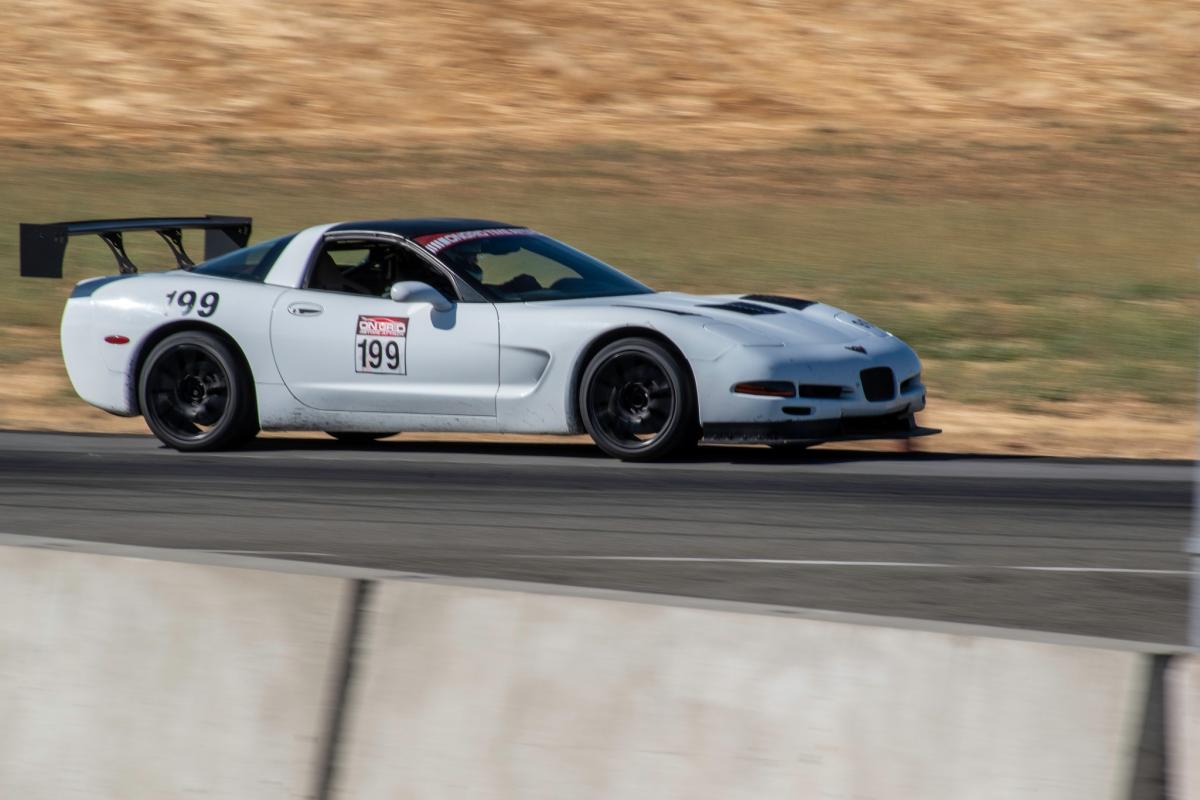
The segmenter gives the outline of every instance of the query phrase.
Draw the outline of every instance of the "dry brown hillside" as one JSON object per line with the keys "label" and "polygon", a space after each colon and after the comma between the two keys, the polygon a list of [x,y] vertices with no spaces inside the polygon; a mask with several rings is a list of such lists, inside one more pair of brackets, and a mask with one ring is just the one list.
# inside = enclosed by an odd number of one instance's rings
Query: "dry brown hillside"
{"label": "dry brown hillside", "polygon": [[447,4],[374,0],[155,0],[4,0],[0,13],[0,136],[8,140],[98,142],[119,138],[176,144],[248,138],[299,144],[393,144],[483,136],[535,144],[629,139],[675,147],[771,146],[830,131],[900,138],[952,137],[1043,141],[1072,136],[1081,129],[1190,131],[1200,122],[1200,4],[1193,0],[858,0],[708,0],[462,0]]}

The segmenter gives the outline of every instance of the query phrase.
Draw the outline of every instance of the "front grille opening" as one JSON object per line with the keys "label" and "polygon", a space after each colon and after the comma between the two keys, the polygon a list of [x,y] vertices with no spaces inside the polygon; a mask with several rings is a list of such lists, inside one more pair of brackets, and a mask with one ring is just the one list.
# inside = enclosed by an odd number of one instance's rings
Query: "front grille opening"
{"label": "front grille opening", "polygon": [[844,387],[837,385],[800,384],[798,388],[800,397],[815,399],[837,399],[843,396],[844,391]]}
{"label": "front grille opening", "polygon": [[807,416],[812,414],[812,408],[805,406],[784,406],[782,409],[785,414],[796,416]]}
{"label": "front grille opening", "polygon": [[904,393],[920,385],[921,381],[921,374],[919,373],[904,380],[901,384],[900,389],[901,393]]}
{"label": "front grille opening", "polygon": [[876,367],[860,371],[860,379],[864,395],[869,402],[880,402],[894,399],[896,395],[896,385],[893,371],[887,367]]}

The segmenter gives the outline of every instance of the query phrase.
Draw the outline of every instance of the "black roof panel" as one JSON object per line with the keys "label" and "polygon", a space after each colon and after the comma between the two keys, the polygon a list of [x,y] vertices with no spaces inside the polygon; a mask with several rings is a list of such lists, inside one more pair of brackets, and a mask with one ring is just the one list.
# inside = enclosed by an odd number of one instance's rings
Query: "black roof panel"
{"label": "black roof panel", "polygon": [[330,231],[366,230],[390,233],[410,238],[435,234],[495,228],[509,228],[522,226],[490,220],[462,218],[412,218],[408,219],[389,219],[347,222],[334,225]]}

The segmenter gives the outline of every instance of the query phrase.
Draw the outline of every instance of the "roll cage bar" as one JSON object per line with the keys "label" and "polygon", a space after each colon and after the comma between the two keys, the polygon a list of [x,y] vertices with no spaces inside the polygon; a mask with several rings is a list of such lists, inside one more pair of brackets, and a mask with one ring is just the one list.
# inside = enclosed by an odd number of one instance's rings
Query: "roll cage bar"
{"label": "roll cage bar", "polygon": [[311,253],[301,281],[302,288],[306,285],[320,251],[326,242],[355,241],[369,241],[400,246],[413,253],[447,278],[458,294],[458,298],[449,298],[464,302],[489,302],[486,298],[437,257],[430,253],[423,247],[406,237],[395,233],[363,229],[358,230],[339,230],[326,232],[322,237],[322,241]]}

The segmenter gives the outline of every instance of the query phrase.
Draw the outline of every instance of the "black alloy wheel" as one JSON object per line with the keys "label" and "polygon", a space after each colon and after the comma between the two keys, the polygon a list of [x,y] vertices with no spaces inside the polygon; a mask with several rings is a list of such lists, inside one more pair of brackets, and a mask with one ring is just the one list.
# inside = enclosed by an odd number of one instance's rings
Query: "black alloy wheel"
{"label": "black alloy wheel", "polygon": [[175,449],[189,451],[218,450],[237,446],[254,437],[258,431],[257,415],[250,378],[227,345],[214,335],[196,331],[185,331],[167,337],[154,348],[144,362],[139,381],[139,398],[143,415],[152,432],[165,444]]}
{"label": "black alloy wheel", "polygon": [[599,447],[609,455],[626,460],[647,460],[660,459],[696,443],[699,435],[695,395],[690,373],[677,357],[657,342],[648,339],[630,338],[615,342],[602,349],[589,363],[582,377],[579,395],[581,417],[588,432]]}

